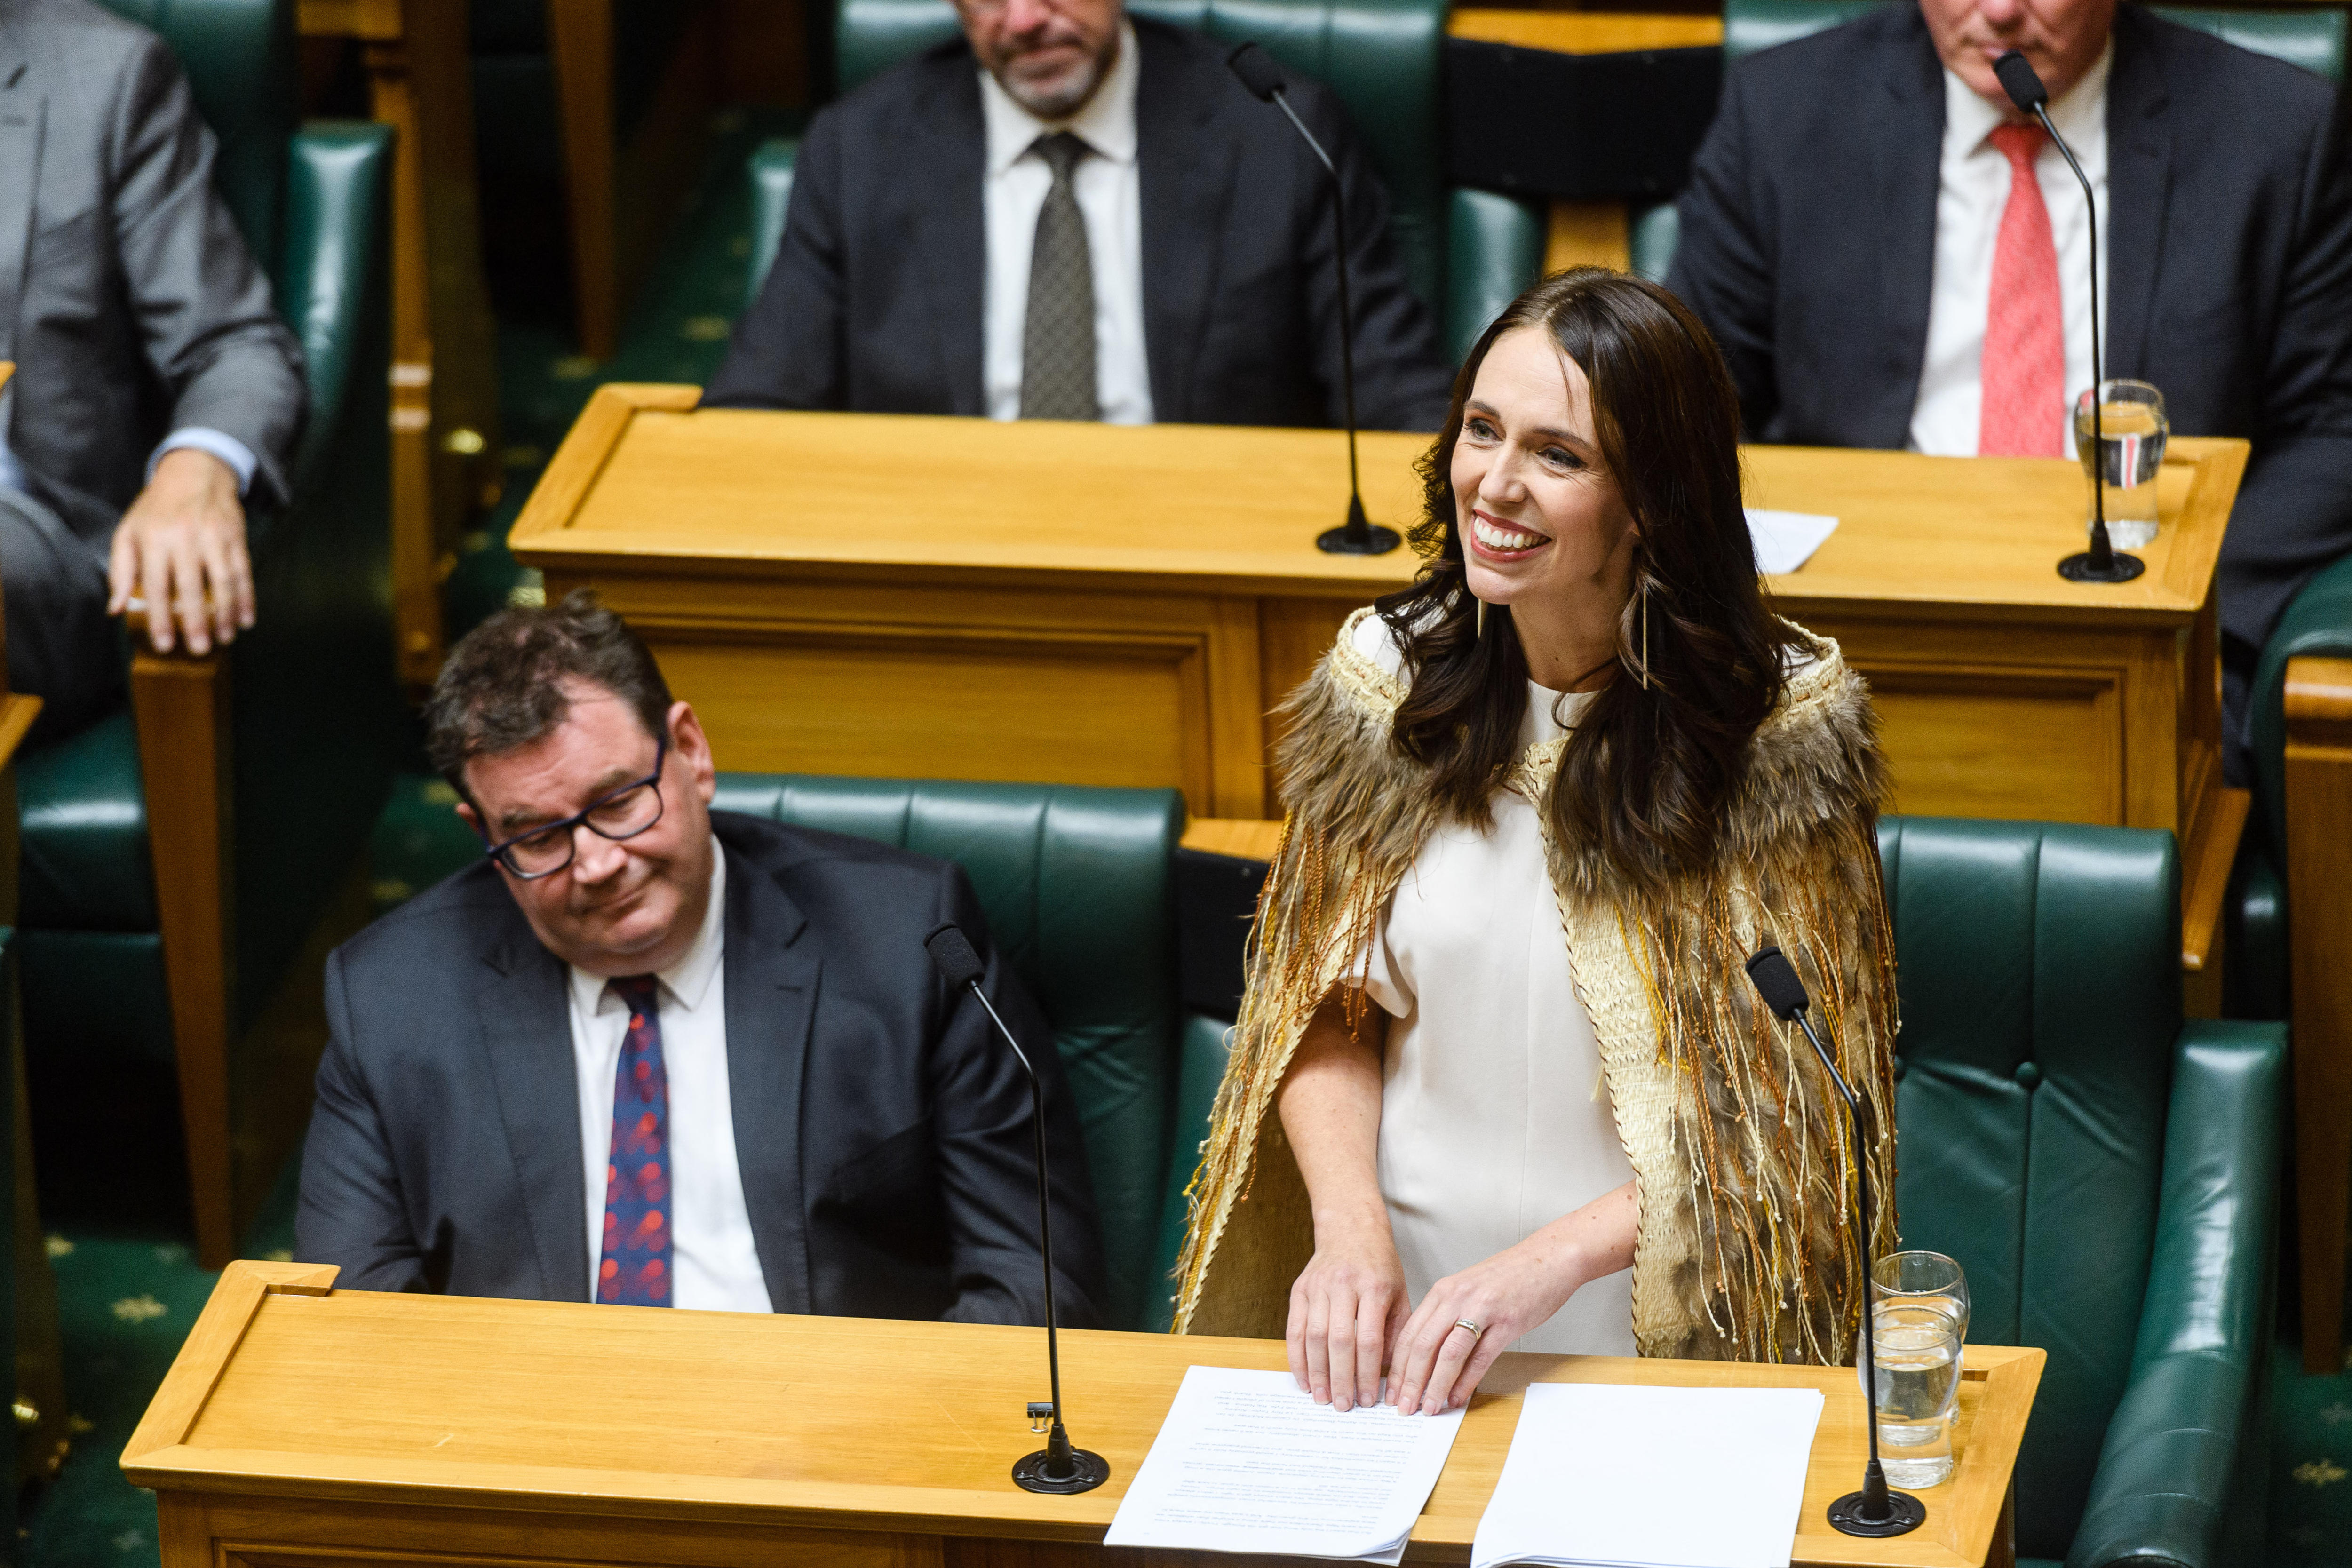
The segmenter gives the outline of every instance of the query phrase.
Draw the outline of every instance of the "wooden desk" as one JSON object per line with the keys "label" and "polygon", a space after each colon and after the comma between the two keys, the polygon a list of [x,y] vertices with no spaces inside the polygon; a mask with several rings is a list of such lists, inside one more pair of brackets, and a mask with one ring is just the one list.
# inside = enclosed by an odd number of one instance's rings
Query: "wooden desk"
{"label": "wooden desk", "polygon": [[[1197,816],[1262,818],[1276,809],[1266,760],[1273,709],[1310,670],[1349,611],[1408,581],[1415,558],[1323,556],[1310,542],[1339,517],[1346,491],[1344,439],[1334,432],[1168,426],[1139,427],[695,409],[694,387],[613,384],[599,390],[544,474],[509,538],[518,558],[544,571],[551,596],[590,584],[644,634],[731,769],[1181,786]],[[1874,685],[1904,812],[2122,824],[2176,830],[2185,846],[2185,963],[2203,975],[2247,798],[2221,788],[2212,569],[2248,448],[2242,441],[2175,439],[2160,482],[2166,523],[2138,582],[2112,587],[2065,583],[2053,563],[2083,542],[2081,470],[2061,460],[1932,458],[1893,453],[1754,447],[1745,454],[1755,504],[1837,514],[1842,526],[1803,570],[1769,584],[1786,613],[1840,642]],[[1374,520],[1406,525],[1417,514],[1423,437],[1370,432],[1362,444],[1367,505]]]}
{"label": "wooden desk", "polygon": [[[1065,1384],[1073,1434],[1113,1466],[1106,1487],[1076,1498],[1036,1497],[1012,1485],[1012,1462],[1036,1447],[1022,1412],[1045,1387],[1042,1330],[697,1312],[331,1290],[333,1268],[237,1262],[226,1274],[122,1457],[129,1479],[157,1492],[164,1568],[303,1568],[424,1562],[576,1563],[1005,1568],[1098,1562],[1100,1539],[1192,1363],[1279,1369],[1281,1342],[1097,1332],[1064,1336]],[[1507,1354],[1468,1415],[1407,1553],[1412,1563],[1463,1563],[1510,1443],[1524,1385],[1537,1380],[1820,1387],[1826,1396],[1792,1558],[1796,1563],[2004,1567],[2013,1560],[2007,1506],[2011,1468],[2045,1359],[2042,1351],[1970,1346],[1965,1365],[1953,1479],[1919,1494],[1930,1511],[1920,1531],[1887,1542],[1831,1533],[1822,1510],[1858,1483],[1864,1405],[1853,1371]],[[1121,1552],[1120,1561],[1210,1564],[1255,1562],[1211,1554]]]}

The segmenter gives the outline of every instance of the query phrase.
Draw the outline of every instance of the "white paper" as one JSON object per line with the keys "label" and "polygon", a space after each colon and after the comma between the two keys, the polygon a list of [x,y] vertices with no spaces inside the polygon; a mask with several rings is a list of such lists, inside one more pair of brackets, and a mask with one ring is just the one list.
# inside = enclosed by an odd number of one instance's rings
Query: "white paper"
{"label": "white paper", "polygon": [[1396,1563],[1450,1452],[1464,1413],[1405,1416],[1383,1404],[1340,1413],[1300,1392],[1289,1373],[1196,1366],[1188,1370],[1166,1419],[1105,1536],[1105,1544],[1286,1554]]}
{"label": "white paper", "polygon": [[1798,571],[1836,529],[1839,520],[1832,516],[1751,508],[1745,510],[1759,573],[1769,576]]}
{"label": "white paper", "polygon": [[1612,1568],[1789,1568],[1812,1441],[1824,1401],[1819,1390],[1538,1384],[1530,1385],[1502,1474],[1475,1536],[1471,1568],[1510,1563],[1602,1565]]}

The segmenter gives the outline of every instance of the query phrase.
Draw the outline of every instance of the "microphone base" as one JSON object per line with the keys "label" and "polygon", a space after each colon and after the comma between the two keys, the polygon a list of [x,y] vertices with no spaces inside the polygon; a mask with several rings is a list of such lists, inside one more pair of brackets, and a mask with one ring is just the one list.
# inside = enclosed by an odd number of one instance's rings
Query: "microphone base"
{"label": "microphone base", "polygon": [[1074,1472],[1058,1478],[1046,1474],[1050,1453],[1043,1449],[1022,1458],[1013,1468],[1012,1474],[1018,1487],[1032,1492],[1062,1495],[1087,1492],[1098,1487],[1109,1479],[1110,1468],[1106,1460],[1093,1452],[1073,1447],[1068,1451]]}
{"label": "microphone base", "polygon": [[1352,534],[1349,527],[1344,526],[1328,530],[1318,537],[1317,545],[1322,552],[1366,555],[1385,554],[1396,549],[1402,542],[1400,534],[1394,530],[1381,525],[1368,525],[1361,534]]}
{"label": "microphone base", "polygon": [[1926,1508],[1916,1497],[1897,1491],[1886,1492],[1888,1510],[1885,1518],[1871,1520],[1861,1517],[1865,1493],[1858,1491],[1842,1496],[1831,1503],[1827,1510],[1828,1521],[1837,1531],[1853,1536],[1879,1538],[1901,1535],[1916,1529],[1926,1519]]}
{"label": "microphone base", "polygon": [[2091,552],[2085,552],[2066,557],[2057,565],[2059,574],[2072,582],[2118,584],[2138,578],[2146,570],[2144,562],[2137,557],[2120,551],[2111,552],[2111,566],[2105,570],[2095,567]]}

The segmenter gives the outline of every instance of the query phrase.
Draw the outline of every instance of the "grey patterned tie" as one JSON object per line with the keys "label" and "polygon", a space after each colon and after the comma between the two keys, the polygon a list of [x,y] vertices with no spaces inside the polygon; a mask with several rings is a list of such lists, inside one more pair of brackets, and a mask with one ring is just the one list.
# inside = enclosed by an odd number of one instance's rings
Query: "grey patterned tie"
{"label": "grey patterned tie", "polygon": [[1089,247],[1084,220],[1074,194],[1073,172],[1078,161],[1093,150],[1078,136],[1066,131],[1041,136],[1031,149],[1051,170],[1053,182],[1036,225],[1024,324],[1020,414],[1022,417],[1091,421],[1098,418],[1095,315]]}

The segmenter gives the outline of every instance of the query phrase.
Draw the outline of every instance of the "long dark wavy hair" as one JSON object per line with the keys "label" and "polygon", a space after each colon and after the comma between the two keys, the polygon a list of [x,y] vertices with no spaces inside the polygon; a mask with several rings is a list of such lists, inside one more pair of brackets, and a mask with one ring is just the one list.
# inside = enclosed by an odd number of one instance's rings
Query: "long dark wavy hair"
{"label": "long dark wavy hair", "polygon": [[[1636,527],[1629,598],[1618,619],[1618,669],[1577,722],[1544,807],[1561,843],[1596,846],[1620,879],[1652,890],[1709,868],[1728,805],[1743,784],[1749,741],[1784,693],[1786,659],[1800,636],[1768,609],[1741,505],[1737,393],[1713,338],[1684,304],[1662,287],[1601,268],[1575,268],[1543,279],[1516,300],[1480,336],[1458,374],[1444,430],[1419,465],[1425,493],[1424,518],[1411,534],[1424,561],[1413,584],[1376,603],[1402,650],[1411,691],[1394,717],[1393,743],[1426,767],[1451,817],[1480,827],[1491,821],[1487,800],[1515,759],[1530,671],[1506,605],[1489,605],[1483,639],[1469,591],[1450,471],[1468,399],[1489,348],[1506,331],[1539,326],[1589,380],[1599,448]],[[1640,616],[1647,588],[1646,654]]]}

